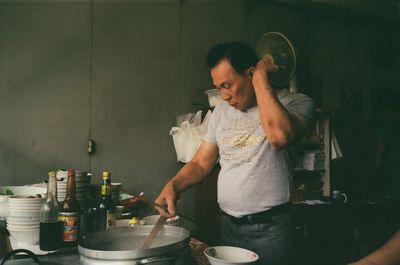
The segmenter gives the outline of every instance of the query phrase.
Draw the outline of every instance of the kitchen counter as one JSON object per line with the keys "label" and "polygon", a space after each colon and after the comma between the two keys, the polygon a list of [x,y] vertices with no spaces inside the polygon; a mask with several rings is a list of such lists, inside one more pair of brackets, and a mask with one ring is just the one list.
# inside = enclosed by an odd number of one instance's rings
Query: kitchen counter
{"label": "kitchen counter", "polygon": [[[55,254],[55,253],[47,255],[38,255],[39,261],[40,259],[41,264],[46,265],[75,265],[80,264],[80,255],[76,251],[70,252],[68,253],[61,253]],[[187,265],[210,265],[206,257],[203,253],[204,249],[208,247],[206,244],[193,238],[191,239],[190,246],[190,254],[192,258],[193,262],[192,264],[184,264]],[[17,259],[9,260],[4,263],[6,265],[22,265],[35,264],[32,258],[27,258],[23,254],[17,255]],[[154,264],[160,264],[158,263],[151,263]]]}
{"label": "kitchen counter", "polygon": [[[69,265],[80,264],[80,256],[76,249],[68,249],[61,252],[58,251],[54,253],[45,255],[37,255],[41,263],[41,264],[56,265]],[[206,244],[193,238],[190,242],[190,254],[192,258],[193,263],[189,265],[209,265],[208,261],[203,252],[206,247],[208,247]],[[14,265],[35,264],[32,258],[28,258],[25,254],[19,254],[12,260],[8,260],[3,264],[8,265]],[[8,246],[7,243],[7,237],[6,222],[2,221],[0,224],[0,228],[3,236],[4,242],[3,242],[6,246],[0,254],[0,261],[7,251]],[[151,263],[155,265],[160,263]]]}
{"label": "kitchen counter", "polygon": [[[43,256],[39,256],[39,259],[42,265],[72,265],[79,264],[79,260],[80,256],[79,254],[69,254],[67,255],[57,255]],[[14,260],[10,260],[6,262],[5,261],[5,265],[22,265],[35,264],[32,259],[18,259]]]}
{"label": "kitchen counter", "polygon": [[[40,256],[39,259],[42,265],[77,265],[81,263],[79,263],[80,255],[78,254],[69,254],[67,255],[56,255],[44,256]],[[194,260],[194,263],[191,265],[210,265],[207,259],[204,254],[199,252],[195,250],[194,252],[192,249],[191,253]],[[35,264],[32,259],[18,259],[14,260],[10,260],[6,262],[5,261],[5,265],[22,265]]]}

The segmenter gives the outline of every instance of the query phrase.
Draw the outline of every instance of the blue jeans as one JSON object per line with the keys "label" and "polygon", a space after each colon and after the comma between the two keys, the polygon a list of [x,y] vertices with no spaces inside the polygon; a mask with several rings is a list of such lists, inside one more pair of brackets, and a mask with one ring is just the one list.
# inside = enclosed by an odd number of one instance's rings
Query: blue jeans
{"label": "blue jeans", "polygon": [[232,222],[230,218],[224,214],[222,214],[221,221],[221,245],[234,246],[244,248],[256,252],[260,258],[257,265],[286,265],[291,264],[290,259],[292,248],[292,224],[290,211],[287,211],[268,218],[268,222],[249,224],[239,224]]}

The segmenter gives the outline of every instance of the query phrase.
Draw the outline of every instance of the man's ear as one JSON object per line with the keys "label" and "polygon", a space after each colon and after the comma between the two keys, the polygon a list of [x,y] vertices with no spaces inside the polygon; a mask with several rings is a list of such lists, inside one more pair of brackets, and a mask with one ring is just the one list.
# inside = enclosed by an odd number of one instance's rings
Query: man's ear
{"label": "man's ear", "polygon": [[255,70],[255,68],[256,67],[252,66],[247,70],[247,72],[250,76],[251,78]]}

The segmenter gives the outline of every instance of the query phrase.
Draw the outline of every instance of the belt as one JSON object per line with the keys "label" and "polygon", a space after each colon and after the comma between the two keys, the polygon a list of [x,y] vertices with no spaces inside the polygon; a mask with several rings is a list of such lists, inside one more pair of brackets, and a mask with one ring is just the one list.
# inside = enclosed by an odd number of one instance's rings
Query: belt
{"label": "belt", "polygon": [[289,211],[291,207],[291,203],[289,202],[284,204],[283,204],[273,207],[269,210],[253,214],[245,215],[241,217],[235,217],[228,214],[222,211],[222,214],[229,219],[232,223],[237,224],[258,224],[267,223],[269,222],[271,217],[284,213]]}

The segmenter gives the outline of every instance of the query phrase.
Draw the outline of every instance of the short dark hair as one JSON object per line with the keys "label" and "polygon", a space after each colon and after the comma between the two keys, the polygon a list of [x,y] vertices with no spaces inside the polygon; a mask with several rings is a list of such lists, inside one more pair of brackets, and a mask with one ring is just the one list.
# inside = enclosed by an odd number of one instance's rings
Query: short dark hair
{"label": "short dark hair", "polygon": [[235,41],[237,42],[232,42],[219,44],[215,46],[210,49],[207,55],[206,61],[209,67],[213,68],[221,61],[225,59],[229,60],[231,64],[235,71],[239,74],[243,74],[246,70],[252,66],[256,66],[259,59],[257,55],[253,49],[249,46],[241,42]]}

